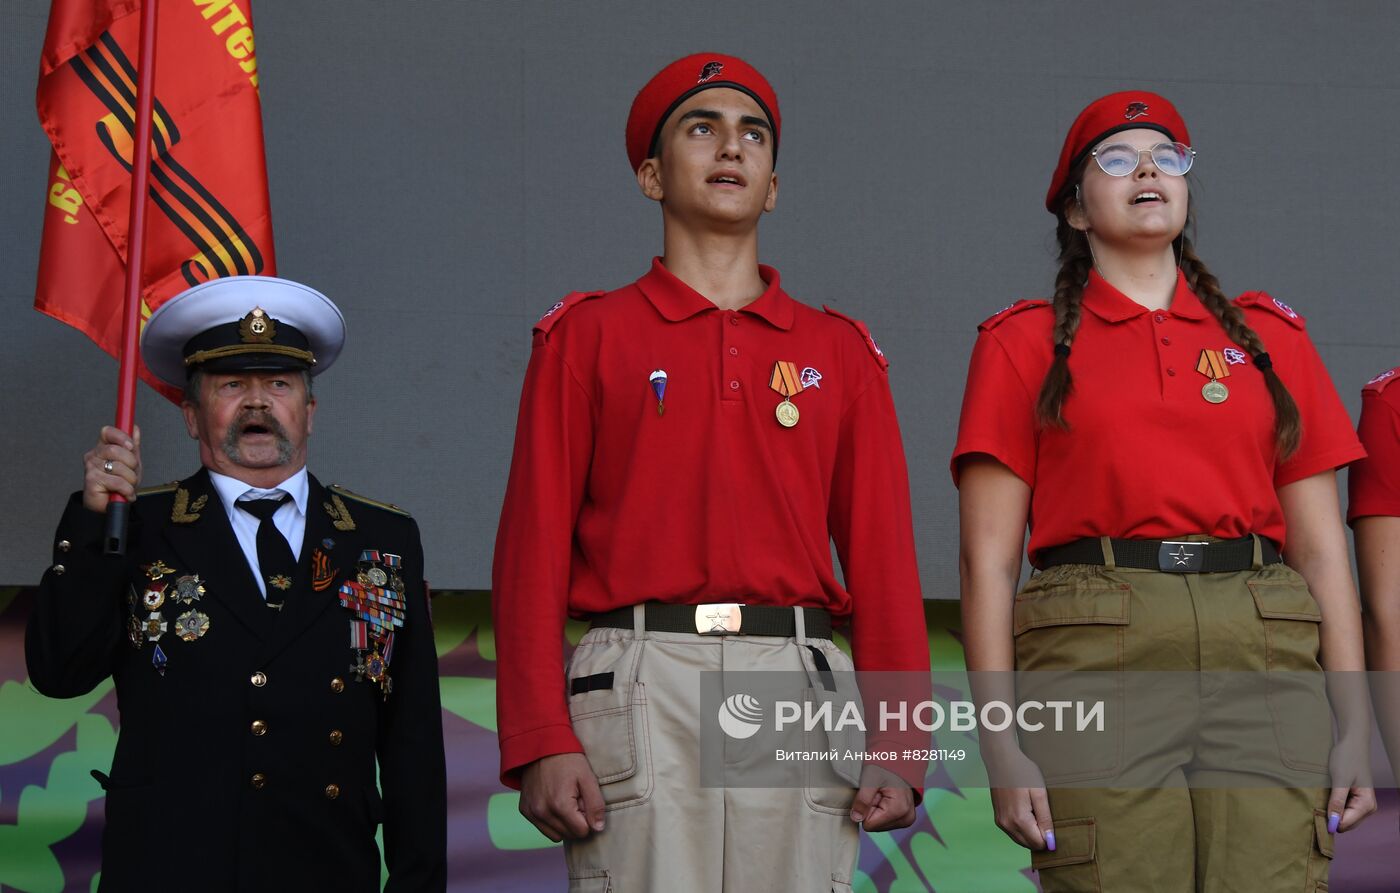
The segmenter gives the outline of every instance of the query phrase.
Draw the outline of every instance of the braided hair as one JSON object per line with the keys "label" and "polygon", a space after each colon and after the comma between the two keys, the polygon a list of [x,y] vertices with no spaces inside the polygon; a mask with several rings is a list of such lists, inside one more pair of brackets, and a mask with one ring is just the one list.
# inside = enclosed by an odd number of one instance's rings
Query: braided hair
{"label": "braided hair", "polygon": [[[1055,314],[1053,333],[1054,358],[1042,384],[1036,407],[1037,422],[1043,427],[1069,428],[1062,415],[1064,401],[1073,390],[1073,381],[1068,362],[1071,347],[1081,322],[1083,290],[1094,261],[1086,233],[1071,227],[1063,210],[1057,213],[1058,260],[1060,265],[1052,304]],[[1225,296],[1218,281],[1195,252],[1191,241],[1184,231],[1180,236],[1180,265],[1188,285],[1222,326],[1230,339],[1250,356],[1261,371],[1275,410],[1275,443],[1280,456],[1286,459],[1298,448],[1302,432],[1300,415],[1295,402],[1274,369],[1262,340],[1247,323],[1243,311]],[[1084,168],[1082,163],[1062,197],[1067,202],[1082,177]],[[1187,230],[1191,228],[1191,215],[1188,210]]]}

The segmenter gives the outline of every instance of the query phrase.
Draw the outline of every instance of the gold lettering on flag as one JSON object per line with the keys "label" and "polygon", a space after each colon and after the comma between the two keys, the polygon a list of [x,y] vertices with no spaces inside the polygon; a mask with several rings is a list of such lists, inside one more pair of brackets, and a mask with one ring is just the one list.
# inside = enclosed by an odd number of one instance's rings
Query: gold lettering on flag
{"label": "gold lettering on flag", "polygon": [[249,76],[250,83],[257,89],[258,84],[257,65],[254,53],[254,40],[253,31],[246,15],[233,0],[192,0],[193,4],[201,13],[204,19],[209,20],[227,8],[229,13],[215,22],[211,22],[211,29],[216,36],[222,36],[233,24],[242,26],[227,37],[224,43],[227,52]]}
{"label": "gold lettering on flag", "polygon": [[[159,10],[159,57],[154,86],[146,242],[141,297],[141,321],[172,295],[195,284],[228,275],[276,275],[253,34],[252,0],[168,0]],[[139,41],[140,4],[129,0],[53,0],[42,56],[35,106],[53,149],[48,169],[35,308],[82,331],[111,355],[119,353],[126,272],[137,71],[133,58]],[[180,392],[154,379],[143,367],[141,375],[172,402],[180,403]]]}

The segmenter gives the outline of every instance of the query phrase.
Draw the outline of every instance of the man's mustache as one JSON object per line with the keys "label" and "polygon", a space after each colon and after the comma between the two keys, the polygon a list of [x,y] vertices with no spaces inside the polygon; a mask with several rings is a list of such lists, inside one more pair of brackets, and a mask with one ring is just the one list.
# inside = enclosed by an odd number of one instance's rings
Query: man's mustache
{"label": "man's mustache", "polygon": [[249,410],[231,427],[231,432],[237,436],[245,433],[254,428],[261,428],[279,439],[287,439],[286,431],[277,419],[270,413],[260,410]]}

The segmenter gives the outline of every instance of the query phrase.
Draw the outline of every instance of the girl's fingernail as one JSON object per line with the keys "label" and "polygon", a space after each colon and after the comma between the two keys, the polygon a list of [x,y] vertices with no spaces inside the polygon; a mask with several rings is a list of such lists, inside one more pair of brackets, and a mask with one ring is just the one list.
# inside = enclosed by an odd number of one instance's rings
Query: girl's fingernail
{"label": "girl's fingernail", "polygon": [[1329,813],[1328,823],[1327,827],[1330,834],[1335,834],[1337,833],[1340,820],[1340,815],[1336,813]]}
{"label": "girl's fingernail", "polygon": [[1054,830],[1044,832],[1048,851],[1053,852],[1056,850],[1056,840]]}

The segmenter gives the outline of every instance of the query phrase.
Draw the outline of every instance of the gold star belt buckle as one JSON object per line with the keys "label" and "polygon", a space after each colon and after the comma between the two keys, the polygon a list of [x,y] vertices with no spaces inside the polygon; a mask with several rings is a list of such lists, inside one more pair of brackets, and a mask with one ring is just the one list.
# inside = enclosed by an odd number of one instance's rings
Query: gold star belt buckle
{"label": "gold star belt buckle", "polygon": [[727,635],[740,633],[742,625],[742,603],[717,603],[697,605],[695,609],[695,622],[696,632],[702,635]]}

